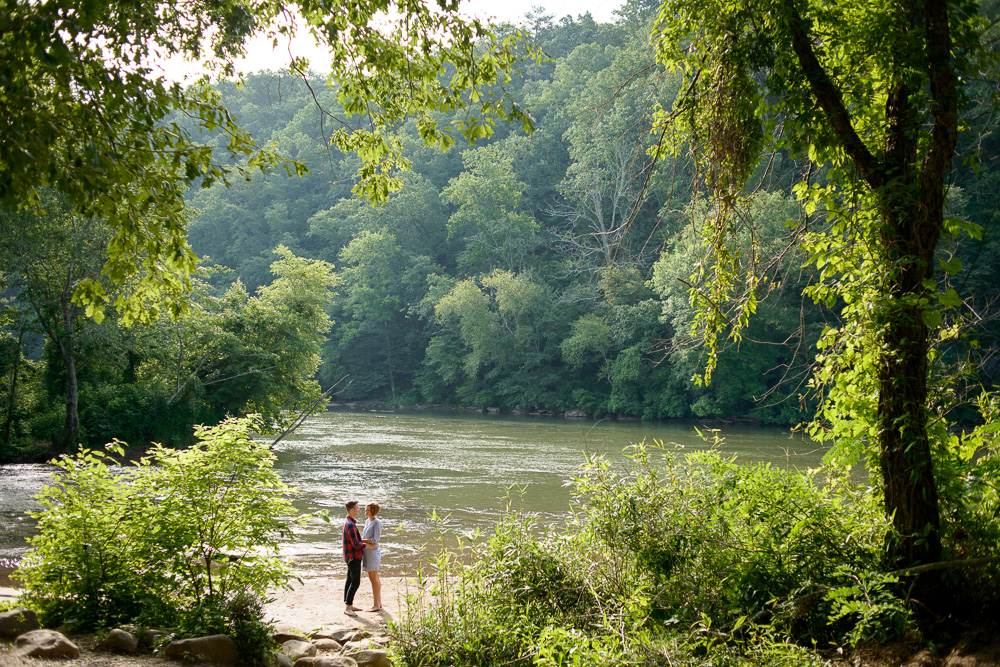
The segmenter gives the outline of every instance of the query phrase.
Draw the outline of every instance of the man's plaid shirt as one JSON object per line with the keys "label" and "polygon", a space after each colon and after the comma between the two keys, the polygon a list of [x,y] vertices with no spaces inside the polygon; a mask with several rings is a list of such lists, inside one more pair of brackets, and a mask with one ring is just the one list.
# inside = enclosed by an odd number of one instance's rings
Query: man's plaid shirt
{"label": "man's plaid shirt", "polygon": [[362,559],[365,544],[361,539],[357,528],[356,521],[353,517],[348,516],[344,523],[343,532],[343,552],[345,563],[353,559]]}

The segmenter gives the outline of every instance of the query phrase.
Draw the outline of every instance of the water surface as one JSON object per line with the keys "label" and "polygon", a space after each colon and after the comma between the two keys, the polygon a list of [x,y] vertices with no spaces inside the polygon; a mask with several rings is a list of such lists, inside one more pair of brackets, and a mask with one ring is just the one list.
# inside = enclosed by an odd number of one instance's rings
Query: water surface
{"label": "water surface", "polygon": [[[328,524],[315,520],[299,530],[298,539],[283,546],[285,555],[295,558],[297,569],[306,577],[339,575],[343,568],[340,543],[344,500],[348,498],[381,503],[384,526],[382,566],[386,576],[411,572],[421,560],[421,545],[436,544],[442,529],[451,544],[461,535],[488,528],[509,504],[538,514],[541,523],[557,522],[567,513],[571,496],[570,483],[588,454],[603,454],[621,471],[629,464],[622,451],[632,443],[659,440],[695,451],[710,448],[691,424],[621,422],[410,411],[384,412],[331,411],[314,417],[276,447],[276,467],[283,479],[300,490],[295,503],[303,511],[329,510],[334,522]],[[18,557],[27,549],[26,538],[34,532],[34,522],[25,515],[34,506],[31,498],[49,479],[55,468],[44,465],[0,466],[0,561]],[[768,462],[779,467],[800,468],[818,465],[823,452],[815,444],[780,429],[744,426],[723,426],[720,450],[745,462]]]}
{"label": "water surface", "polygon": [[[278,467],[286,481],[303,491],[297,505],[304,511],[327,509],[337,518],[330,527],[317,522],[303,530],[299,541],[286,547],[306,576],[321,575],[338,565],[344,499],[377,502],[384,508],[383,569],[387,575],[412,570],[418,560],[419,546],[437,540],[442,516],[452,543],[461,534],[486,529],[509,504],[537,513],[542,522],[557,521],[567,513],[571,496],[570,483],[588,454],[602,454],[623,471],[628,462],[622,452],[632,443],[659,440],[693,450],[710,448],[691,424],[622,422],[401,411],[391,413],[333,412],[316,416],[277,447]],[[817,466],[823,453],[814,444],[780,429],[727,425],[720,451],[746,462],[768,462],[781,467]]]}

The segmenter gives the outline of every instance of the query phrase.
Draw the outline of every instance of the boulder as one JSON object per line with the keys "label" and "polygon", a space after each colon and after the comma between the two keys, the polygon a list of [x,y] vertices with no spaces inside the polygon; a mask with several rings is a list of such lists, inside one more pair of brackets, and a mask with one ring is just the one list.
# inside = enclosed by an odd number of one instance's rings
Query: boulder
{"label": "boulder", "polygon": [[357,628],[339,628],[324,631],[320,633],[316,633],[313,637],[332,639],[341,644],[354,640],[359,631]]}
{"label": "boulder", "polygon": [[278,651],[272,651],[272,653],[278,666],[279,667],[294,667],[293,661],[286,655]]}
{"label": "boulder", "polygon": [[232,665],[239,661],[239,654],[235,644],[228,635],[219,634],[215,635],[173,641],[166,648],[164,652],[165,657],[175,659],[192,659],[196,661],[201,661]]}
{"label": "boulder", "polygon": [[316,660],[311,667],[359,667],[358,663],[353,658],[346,656],[325,656],[314,659]]}
{"label": "boulder", "polygon": [[276,626],[271,635],[272,640],[278,644],[284,644],[285,642],[294,640],[297,641],[306,642],[310,641],[309,637],[284,624],[280,628]]}
{"label": "boulder", "polygon": [[357,662],[358,667],[390,667],[390,663],[387,652],[383,650],[373,649],[366,649],[351,653],[346,656],[352,658]]}
{"label": "boulder", "polygon": [[36,629],[19,636],[15,639],[13,654],[22,657],[47,658],[78,658],[80,654],[79,648],[61,633],[52,630],[42,629]]}
{"label": "boulder", "polygon": [[288,656],[294,661],[304,657],[312,657],[316,655],[317,651],[317,647],[309,641],[293,640],[284,641],[280,647],[281,652]]}
{"label": "boulder", "polygon": [[293,667],[313,667],[314,662],[318,659],[315,657],[309,656],[300,658],[294,661]]}
{"label": "boulder", "polygon": [[937,656],[929,649],[925,649],[908,660],[902,667],[939,667],[943,662],[942,658]]}
{"label": "boulder", "polygon": [[585,409],[579,408],[574,408],[566,411],[564,414],[564,418],[586,418],[589,416]]}
{"label": "boulder", "polygon": [[13,639],[20,635],[40,628],[36,614],[33,610],[25,609],[15,609],[6,612],[0,613],[0,638]]}
{"label": "boulder", "polygon": [[945,667],[988,667],[1000,664],[1000,634],[995,627],[985,627],[976,631],[966,633],[943,663]]}
{"label": "boulder", "polygon": [[136,651],[139,643],[137,638],[130,632],[121,628],[115,628],[109,632],[107,636],[101,643],[101,647],[107,650],[114,652],[130,654]]}
{"label": "boulder", "polygon": [[314,639],[313,643],[317,649],[321,650],[338,652],[343,648],[341,643],[340,643],[335,640],[327,638]]}
{"label": "boulder", "polygon": [[343,646],[343,650],[348,653],[370,648],[371,646],[371,640],[367,638],[346,642]]}

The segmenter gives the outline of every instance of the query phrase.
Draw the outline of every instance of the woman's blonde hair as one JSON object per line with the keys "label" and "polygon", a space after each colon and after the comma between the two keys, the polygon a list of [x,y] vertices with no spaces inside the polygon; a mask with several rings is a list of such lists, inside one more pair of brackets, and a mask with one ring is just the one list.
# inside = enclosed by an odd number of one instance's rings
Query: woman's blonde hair
{"label": "woman's blonde hair", "polygon": [[376,516],[380,510],[380,505],[375,502],[371,502],[366,505],[366,509],[371,516]]}

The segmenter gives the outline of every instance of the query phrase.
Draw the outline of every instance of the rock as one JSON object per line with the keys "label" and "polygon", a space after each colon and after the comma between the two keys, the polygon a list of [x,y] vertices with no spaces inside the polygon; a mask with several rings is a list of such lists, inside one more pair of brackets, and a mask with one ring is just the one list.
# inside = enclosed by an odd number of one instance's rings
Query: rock
{"label": "rock", "polygon": [[358,628],[351,628],[349,629],[341,628],[339,629],[328,630],[321,633],[317,633],[314,637],[332,639],[342,644],[354,640],[355,636],[358,632]]}
{"label": "rock", "polygon": [[273,641],[279,644],[283,644],[289,641],[309,642],[311,640],[307,636],[291,629],[278,631],[277,629],[272,633],[271,637]]}
{"label": "rock", "polygon": [[353,658],[357,663],[359,667],[389,667],[390,663],[387,652],[383,650],[373,649],[367,649],[348,654],[348,657]]}
{"label": "rock", "polygon": [[134,652],[138,647],[138,639],[130,632],[121,628],[117,628],[110,631],[106,638],[101,642],[101,646],[105,649],[114,652],[130,654]]}
{"label": "rock", "polygon": [[293,661],[286,655],[278,651],[271,651],[279,667],[294,667]]}
{"label": "rock", "polygon": [[235,664],[239,659],[239,653],[233,640],[227,635],[218,634],[204,637],[193,638],[173,641],[166,648],[164,652],[165,657],[176,659],[190,658],[196,660],[225,664]]}
{"label": "rock", "polygon": [[33,610],[23,609],[15,609],[0,614],[0,637],[9,639],[13,639],[20,635],[40,628],[36,614]]}
{"label": "rock", "polygon": [[79,648],[61,633],[52,630],[36,629],[19,636],[15,639],[13,654],[21,657],[50,658],[78,658],[80,654]]}
{"label": "rock", "polygon": [[568,410],[564,413],[564,418],[586,418],[589,416],[585,410],[581,408],[576,408]]}
{"label": "rock", "polygon": [[281,644],[281,652],[288,656],[294,661],[304,657],[312,657],[316,655],[317,651],[317,647],[309,641],[289,640]]}
{"label": "rock", "polygon": [[349,641],[343,645],[343,650],[348,653],[370,648],[371,644],[371,640],[367,638],[364,638],[356,641]]}
{"label": "rock", "polygon": [[944,667],[990,667],[1000,664],[1000,634],[994,626],[965,634],[953,650],[944,661]]}
{"label": "rock", "polygon": [[351,657],[344,656],[325,656],[314,659],[316,660],[311,667],[359,667],[358,663]]}
{"label": "rock", "polygon": [[313,665],[317,659],[316,657],[310,657],[303,657],[298,659],[294,661],[293,666],[296,667],[313,667]]}
{"label": "rock", "polygon": [[381,646],[391,643],[391,638],[383,635],[374,637],[370,640],[372,644],[375,644]]}
{"label": "rock", "polygon": [[315,639],[313,643],[317,649],[322,650],[339,652],[343,648],[342,644],[333,639],[324,638]]}

